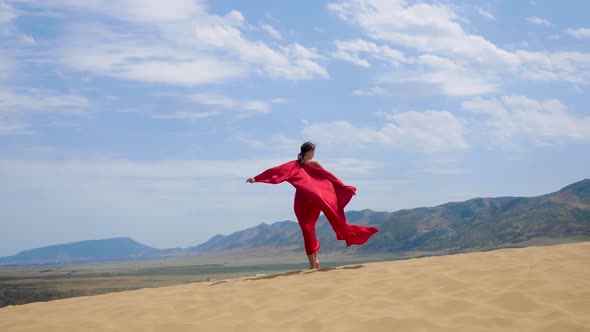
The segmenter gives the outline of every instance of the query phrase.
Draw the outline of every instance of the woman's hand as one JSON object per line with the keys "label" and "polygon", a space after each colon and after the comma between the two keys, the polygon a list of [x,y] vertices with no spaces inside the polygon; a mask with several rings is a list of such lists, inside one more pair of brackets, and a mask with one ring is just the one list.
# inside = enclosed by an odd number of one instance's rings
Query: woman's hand
{"label": "woman's hand", "polygon": [[252,178],[247,179],[246,182],[249,183],[254,183],[255,182],[254,178],[250,177]]}

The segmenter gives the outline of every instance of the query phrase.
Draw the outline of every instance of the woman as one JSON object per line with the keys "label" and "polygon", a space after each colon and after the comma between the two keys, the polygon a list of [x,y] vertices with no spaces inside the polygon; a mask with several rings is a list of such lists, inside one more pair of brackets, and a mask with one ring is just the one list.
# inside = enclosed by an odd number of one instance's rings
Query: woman
{"label": "woman", "polygon": [[305,249],[311,269],[318,269],[320,265],[317,253],[320,248],[320,244],[316,237],[315,226],[321,211],[325,215],[336,234],[338,240],[346,240],[347,246],[364,244],[374,233],[380,231],[376,228],[357,225],[349,225],[346,220],[344,209],[356,191],[355,187],[347,186],[335,176],[326,170],[316,161],[312,160],[315,153],[315,144],[306,141],[302,146],[297,159],[269,169],[258,175],[245,180],[249,183],[259,182],[277,184],[286,181],[293,185],[296,189],[294,204],[294,210],[303,234]]}

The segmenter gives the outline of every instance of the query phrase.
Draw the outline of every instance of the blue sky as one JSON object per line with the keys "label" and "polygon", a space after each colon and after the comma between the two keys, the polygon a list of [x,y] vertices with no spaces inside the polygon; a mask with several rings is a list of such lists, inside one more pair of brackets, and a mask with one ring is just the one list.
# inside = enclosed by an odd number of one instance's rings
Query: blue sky
{"label": "blue sky", "polygon": [[141,242],[159,248],[194,246],[219,233],[226,234],[264,222],[294,219],[292,208],[293,187],[243,183],[246,178],[295,157],[302,142],[312,139],[317,145],[316,158],[345,182],[359,189],[348,209],[394,210],[434,205],[481,196],[533,196],[555,191],[570,183],[590,177],[590,115],[588,94],[590,77],[590,4],[586,1],[317,1],[264,1],[122,0],[116,5],[106,0],[0,0],[0,257],[38,246],[127,235]]}

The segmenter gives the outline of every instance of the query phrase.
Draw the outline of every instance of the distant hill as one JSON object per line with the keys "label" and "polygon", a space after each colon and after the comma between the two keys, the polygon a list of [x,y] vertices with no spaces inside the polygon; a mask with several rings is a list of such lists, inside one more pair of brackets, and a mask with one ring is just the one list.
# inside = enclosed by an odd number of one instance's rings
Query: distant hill
{"label": "distant hill", "polygon": [[0,258],[0,265],[42,264],[57,264],[83,262],[126,260],[147,257],[158,252],[158,250],[144,245],[129,238],[111,238],[113,239],[95,240],[90,240],[66,244],[55,245],[29,250],[23,251],[13,256],[4,257]]}
{"label": "distant hill", "polygon": [[282,221],[271,224],[261,223],[260,225],[236,232],[229,235],[217,235],[206,242],[188,249],[194,252],[207,252],[225,250],[240,249],[262,247],[283,247],[300,244],[302,240],[301,232],[298,223],[291,221]]}
{"label": "distant hill", "polygon": [[[265,223],[243,230],[235,232],[229,235],[217,235],[204,243],[188,249],[194,252],[208,252],[224,250],[241,249],[263,247],[287,247],[294,246],[295,250],[302,250],[303,246],[303,240],[299,224],[294,221],[281,221],[269,225]],[[346,213],[347,219],[350,223],[365,225],[378,225],[387,220],[393,214],[390,212],[376,212],[368,209],[361,211],[351,211]],[[316,232],[321,243],[322,250],[333,250],[345,247],[341,241],[337,241],[329,224],[323,215],[319,219],[316,228]]]}
{"label": "distant hill", "polygon": [[568,186],[557,192],[537,197],[517,197],[477,198],[463,202],[449,203],[434,207],[396,211],[388,221],[380,225],[381,231],[377,234],[365,245],[359,248],[359,252],[385,251],[389,252],[454,250],[458,251],[497,247],[502,245],[519,243],[537,238],[590,238],[590,180],[586,179]]}
{"label": "distant hill", "polygon": [[[452,252],[473,251],[503,247],[536,239],[590,239],[590,180],[587,179],[567,186],[557,192],[535,197],[516,197],[476,198],[462,202],[447,203],[439,206],[402,210],[395,212],[379,212],[370,210],[348,211],[346,215],[349,223],[379,227],[381,231],[374,235],[365,245],[351,248],[361,254],[441,251]],[[269,247],[303,251],[303,241],[298,223],[293,221],[282,221],[270,224],[265,223],[227,235],[217,235],[206,242],[193,247],[158,250],[144,245],[129,238],[120,238],[87,241],[51,246],[25,251],[13,256],[0,258],[0,265],[45,264],[125,260],[176,256],[232,250]],[[345,248],[343,241],[337,241],[333,231],[324,216],[320,216],[315,230],[321,243],[322,252],[337,251]]]}

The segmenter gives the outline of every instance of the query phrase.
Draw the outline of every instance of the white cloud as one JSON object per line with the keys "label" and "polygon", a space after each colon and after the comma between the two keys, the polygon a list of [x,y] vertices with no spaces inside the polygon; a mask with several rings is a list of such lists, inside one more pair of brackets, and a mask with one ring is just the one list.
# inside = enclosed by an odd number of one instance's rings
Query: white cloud
{"label": "white cloud", "polygon": [[271,110],[270,106],[265,102],[253,100],[248,100],[250,101],[246,101],[245,105],[243,107],[244,110],[248,111],[252,111],[258,113],[269,113]]}
{"label": "white cloud", "polygon": [[376,86],[369,89],[358,89],[354,91],[353,90],[353,95],[358,96],[392,96],[391,92],[387,89],[386,89],[382,87]]}
{"label": "white cloud", "polygon": [[76,95],[60,95],[52,93],[34,90],[30,90],[22,93],[16,93],[6,90],[0,92],[0,110],[6,112],[27,110],[31,111],[50,112],[78,113],[83,109],[87,108],[90,104],[89,100],[85,97]]}
{"label": "white cloud", "polygon": [[[239,135],[238,134],[237,139],[244,144],[252,148],[261,149],[265,149],[268,145],[268,143],[262,140],[255,139],[246,137]],[[269,145],[272,147],[275,145]]]}
{"label": "white cloud", "polygon": [[37,43],[35,39],[31,36],[30,35],[22,34],[21,37],[22,42],[26,43],[24,44],[35,45]]}
{"label": "white cloud", "polygon": [[0,81],[2,81],[8,79],[15,70],[15,65],[13,61],[9,58],[5,56],[1,55],[0,56]]}
{"label": "white cloud", "polygon": [[[88,113],[92,104],[86,97],[77,95],[70,95],[58,94],[54,92],[30,89],[24,90],[16,90],[0,85],[0,135],[17,135],[32,134],[35,132],[29,120],[35,114],[43,113],[53,115],[75,115],[80,116]],[[48,124],[39,124],[45,126]]]}
{"label": "white cloud", "polygon": [[277,30],[271,26],[269,25],[264,24],[260,27],[265,31],[272,37],[275,39],[281,40],[282,38],[282,34]]}
{"label": "white cloud", "polygon": [[491,20],[495,20],[496,19],[494,15],[488,11],[487,11],[480,7],[477,7],[476,9],[479,14],[484,17]]}
{"label": "white cloud", "polygon": [[229,97],[223,95],[212,93],[208,93],[199,93],[188,96],[189,100],[195,103],[211,107],[220,111],[224,109],[230,111],[236,112],[241,116],[248,116],[259,113],[268,113],[272,111],[272,109],[270,105],[273,101],[268,102],[259,100],[235,100]]}
{"label": "white cloud", "polygon": [[560,144],[568,140],[579,141],[590,141],[590,117],[580,117],[568,112],[566,107],[559,100],[551,99],[541,101],[522,96],[505,96],[499,99],[495,98],[486,99],[478,97],[462,103],[463,109],[479,115],[483,118],[483,123],[490,135],[494,144],[504,147],[521,147],[525,144],[544,145]]}
{"label": "white cloud", "polygon": [[580,38],[578,39],[586,38],[590,38],[590,28],[585,28],[571,29],[571,28],[566,30],[566,33],[571,36],[575,38]]}
{"label": "white cloud", "polygon": [[290,102],[289,99],[285,98],[274,98],[270,101],[273,103],[278,104],[286,104]]}
{"label": "white cloud", "polygon": [[8,24],[12,22],[17,16],[17,15],[12,6],[4,1],[0,1],[0,25],[4,24]]}
{"label": "white cloud", "polygon": [[437,153],[469,149],[469,145],[465,142],[462,123],[450,113],[445,111],[431,111],[419,112],[411,111],[409,112],[393,113],[386,116],[389,121],[386,125],[380,128],[358,127],[347,121],[338,121],[326,123],[308,124],[304,129],[305,136],[323,144],[341,145],[360,148],[375,145],[387,146],[395,149],[428,153]]}
{"label": "white cloud", "polygon": [[275,134],[267,138],[260,139],[258,138],[254,138],[248,135],[239,134],[235,138],[243,144],[251,148],[265,150],[266,152],[273,151],[273,154],[278,154],[288,156],[292,156],[294,160],[296,152],[294,154],[293,152],[298,150],[302,142],[286,136],[282,134]]}
{"label": "white cloud", "polygon": [[[33,8],[55,8],[73,15],[84,17],[84,21],[74,19],[59,40],[59,51],[57,55],[63,64],[78,70],[88,71],[96,74],[141,81],[186,85],[217,83],[253,74],[266,75],[276,79],[299,80],[330,77],[325,68],[317,62],[321,57],[315,50],[306,48],[298,43],[271,46],[261,41],[252,40],[243,35],[242,30],[248,27],[241,12],[232,11],[223,16],[208,13],[201,1],[177,0],[162,2],[154,0],[124,0],[114,6],[109,1],[97,0],[81,3],[77,1],[50,1],[44,2],[31,2],[26,4]],[[116,21],[104,24],[105,19]]]}
{"label": "white cloud", "polygon": [[79,115],[86,114],[91,107],[91,103],[86,97],[73,94],[62,94],[51,91],[35,89],[18,89],[13,87],[9,80],[17,74],[18,67],[14,60],[5,55],[0,54],[0,135],[4,136],[13,135],[27,135],[35,133],[29,120],[32,114],[36,113],[68,115]]}
{"label": "white cloud", "polygon": [[[366,36],[375,41],[370,43],[377,49],[390,46],[399,47],[417,52],[416,61],[402,62],[398,69],[393,66],[390,74],[380,74],[383,82],[390,81],[395,83],[406,81],[438,86],[440,93],[453,96],[484,94],[497,91],[501,86],[502,82],[513,77],[534,81],[562,81],[574,83],[586,83],[590,73],[588,66],[589,53],[573,52],[544,52],[508,51],[497,46],[483,37],[466,32],[461,25],[463,20],[452,8],[443,4],[419,3],[396,0],[389,1],[373,0],[345,0],[328,4],[327,8],[337,14],[339,18],[362,29]],[[373,53],[363,52],[349,46],[350,50],[345,49],[336,55],[360,66],[369,67],[371,57],[376,58]]]}
{"label": "white cloud", "polygon": [[85,114],[91,103],[86,97],[77,95],[64,95],[46,91],[35,90],[15,91],[8,89],[2,89],[0,92],[0,113],[6,113],[17,112],[15,113],[30,112],[59,113],[70,114]]}
{"label": "white cloud", "polygon": [[329,78],[328,71],[316,61],[324,58],[314,49],[307,48],[297,43],[281,48],[285,58],[277,58],[278,62],[268,61],[269,64],[266,69],[269,75],[273,78],[283,78],[291,80],[303,80],[317,78]]}
{"label": "white cloud", "polygon": [[325,168],[330,170],[336,174],[340,177],[353,177],[364,176],[373,174],[377,170],[382,168],[385,166],[380,162],[371,160],[350,158],[344,158],[340,159],[331,160],[322,164]]}
{"label": "white cloud", "polygon": [[[70,29],[73,34],[69,36],[62,49],[57,50],[61,63],[74,69],[123,79],[174,84],[191,85],[221,82],[241,77],[246,75],[246,69],[239,63],[230,59],[219,58],[206,54],[191,53],[188,49],[177,49],[164,45],[167,43],[157,40],[149,40],[147,36],[134,36],[130,39],[123,34],[110,31],[108,27],[92,26],[86,25]],[[93,35],[92,40],[87,37]]]}
{"label": "white cloud", "polygon": [[18,43],[23,43],[29,45],[33,45],[36,43],[35,39],[31,36],[23,33],[18,30],[14,23],[19,14],[15,8],[10,4],[5,1],[0,0],[0,36],[1,34],[4,41],[15,41]]}
{"label": "white cloud", "polygon": [[416,169],[416,173],[422,173],[440,175],[454,175],[467,174],[472,172],[472,170],[468,168],[462,167],[428,167],[426,168]]}
{"label": "white cloud", "polygon": [[239,103],[236,101],[226,96],[218,94],[210,93],[198,93],[189,96],[188,98],[192,101],[204,105],[217,106],[225,108],[231,108],[238,107]]}
{"label": "white cloud", "polygon": [[75,0],[46,0],[41,3],[35,3],[35,1],[25,2],[29,5],[34,7],[63,9],[72,9],[84,12],[93,12],[101,15],[123,20],[134,22],[146,23],[162,23],[189,19],[203,12],[205,8],[197,2],[190,0],[169,0],[165,2],[157,0],[126,0],[118,2],[117,6],[113,6],[111,2],[107,0],[90,0],[82,2]]}
{"label": "white cloud", "polygon": [[479,63],[512,63],[516,61],[509,53],[500,49],[480,36],[470,35],[466,33],[458,22],[458,16],[448,7],[441,5],[435,5],[420,3],[412,6],[401,0],[389,1],[367,0],[365,1],[345,1],[329,4],[328,8],[335,12],[344,20],[359,26],[373,39],[384,41],[425,52],[441,55],[468,57]]}
{"label": "white cloud", "polygon": [[[434,93],[441,93],[451,96],[464,96],[486,94],[496,91],[499,81],[495,74],[491,72],[484,72],[478,71],[474,68],[467,67],[446,58],[430,55],[421,55],[416,61],[419,66],[418,70],[410,71],[406,73],[395,72],[388,74],[382,74],[379,79],[380,83],[404,84],[413,83],[419,87],[423,84],[427,86],[424,90]],[[435,86],[433,90],[430,86]]]}
{"label": "white cloud", "polygon": [[366,54],[371,56],[374,58],[388,62],[394,67],[404,62],[411,62],[412,60],[405,57],[403,53],[387,46],[379,46],[374,43],[359,39],[355,39],[357,40],[343,41],[338,40],[334,42],[337,50],[333,55],[334,58],[344,60],[363,67],[370,67],[368,60],[361,58],[361,54]]}
{"label": "white cloud", "polygon": [[22,135],[34,133],[27,122],[17,115],[12,115],[4,114],[0,112],[0,136],[7,135]]}
{"label": "white cloud", "polygon": [[514,53],[523,61],[520,70],[520,76],[525,79],[537,81],[564,81],[572,83],[580,83],[584,84],[588,83],[588,78],[590,78],[590,53],[570,52],[552,52],[554,53],[538,52],[518,51]]}
{"label": "white cloud", "polygon": [[221,113],[216,111],[208,112],[193,112],[185,111],[183,112],[176,112],[168,114],[158,114],[152,115],[152,118],[157,119],[164,119],[181,120],[185,120],[190,121],[203,119],[215,116]]}
{"label": "white cloud", "polygon": [[529,23],[537,25],[551,26],[552,24],[551,22],[545,19],[537,17],[528,17],[527,20]]}

